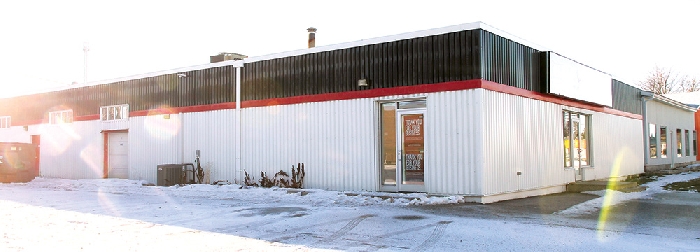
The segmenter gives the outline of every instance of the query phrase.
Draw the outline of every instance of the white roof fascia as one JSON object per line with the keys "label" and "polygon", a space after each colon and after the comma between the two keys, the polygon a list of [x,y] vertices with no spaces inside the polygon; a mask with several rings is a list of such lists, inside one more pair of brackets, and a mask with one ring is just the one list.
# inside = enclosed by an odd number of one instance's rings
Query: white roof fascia
{"label": "white roof fascia", "polygon": [[654,94],[652,96],[653,100],[675,107],[692,112],[696,112],[698,109],[685,104],[672,99],[666,97],[662,95]]}

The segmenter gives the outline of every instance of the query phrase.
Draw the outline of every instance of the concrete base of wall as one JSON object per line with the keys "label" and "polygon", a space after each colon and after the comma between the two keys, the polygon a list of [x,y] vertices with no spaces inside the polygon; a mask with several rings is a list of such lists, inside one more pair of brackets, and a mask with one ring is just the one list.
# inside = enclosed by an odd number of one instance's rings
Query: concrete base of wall
{"label": "concrete base of wall", "polygon": [[566,190],[566,185],[558,185],[560,186],[555,186],[530,190],[512,192],[500,194],[483,196],[464,196],[464,200],[467,202],[472,202],[486,204],[501,201],[522,198],[545,195],[549,194],[565,192]]}
{"label": "concrete base of wall", "polygon": [[631,191],[638,187],[637,182],[625,182],[617,180],[596,180],[594,181],[582,181],[571,183],[567,185],[567,192],[573,192],[596,191],[610,189],[610,190],[625,191]]}
{"label": "concrete base of wall", "polygon": [[661,171],[662,170],[669,170],[684,167],[689,165],[696,164],[700,163],[700,161],[690,161],[692,162],[677,163],[673,164],[673,168],[671,164],[655,165],[645,165],[644,170],[645,173]]}

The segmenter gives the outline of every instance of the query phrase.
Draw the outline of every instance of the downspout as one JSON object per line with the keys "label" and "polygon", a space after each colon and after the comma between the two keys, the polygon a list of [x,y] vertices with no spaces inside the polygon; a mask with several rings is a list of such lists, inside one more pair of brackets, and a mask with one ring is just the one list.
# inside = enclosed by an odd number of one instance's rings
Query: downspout
{"label": "downspout", "polygon": [[647,102],[652,99],[653,99],[654,95],[653,93],[646,91],[641,91],[642,105],[643,127],[643,131],[644,137],[643,135],[644,143],[644,164],[645,166],[649,165],[649,140],[648,138],[649,134],[648,123],[647,106]]}
{"label": "downspout", "polygon": [[235,114],[236,118],[235,129],[235,140],[236,144],[235,149],[235,168],[238,172],[239,178],[239,183],[242,183],[243,176],[242,174],[243,170],[241,166],[241,79],[240,75],[243,64],[240,66],[236,67],[235,80],[235,90],[236,94],[235,101]]}
{"label": "downspout", "polygon": [[185,146],[184,148],[185,143],[184,138],[185,133],[184,128],[184,116],[182,112],[179,112],[179,116],[178,114],[179,120],[179,132],[180,138],[179,136],[180,146],[180,164],[184,164],[185,163],[184,158],[184,152]]}

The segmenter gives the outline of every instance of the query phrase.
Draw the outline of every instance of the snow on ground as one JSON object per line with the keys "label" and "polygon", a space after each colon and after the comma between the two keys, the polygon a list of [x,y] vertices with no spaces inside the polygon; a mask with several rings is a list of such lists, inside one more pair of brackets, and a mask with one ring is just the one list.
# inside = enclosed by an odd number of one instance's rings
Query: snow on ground
{"label": "snow on ground", "polygon": [[[641,232],[624,232],[612,230],[595,230],[579,226],[567,226],[555,221],[538,223],[519,222],[512,219],[484,219],[437,215],[415,209],[414,204],[446,204],[462,202],[462,197],[429,197],[424,194],[398,194],[371,192],[348,192],[352,197],[340,192],[320,190],[303,190],[309,194],[276,189],[248,188],[237,185],[191,185],[167,187],[143,186],[144,181],[112,179],[75,180],[38,178],[29,183],[0,184],[0,251],[237,251],[294,251],[339,250],[362,251],[495,251],[537,251],[648,250],[652,248],[683,251],[698,250],[700,241],[688,240],[687,229],[658,235]],[[615,192],[607,192],[619,199],[641,198],[660,191],[660,186],[666,183],[700,177],[700,173],[668,176],[650,184],[647,192],[619,195]],[[603,203],[593,200],[566,210],[572,213],[588,211]]]}
{"label": "snow on ground", "polygon": [[685,173],[660,177],[656,181],[652,181],[643,185],[647,187],[646,191],[625,193],[623,192],[612,190],[608,190],[584,192],[585,193],[601,196],[601,197],[584,202],[557,213],[563,215],[577,215],[595,212],[604,207],[612,206],[636,199],[651,199],[653,194],[669,192],[662,188],[664,185],[676,182],[686,181],[697,178],[700,178],[700,172],[696,172],[692,173]]}
{"label": "snow on ground", "polygon": [[25,185],[30,188],[40,188],[53,190],[74,191],[90,191],[106,193],[149,195],[176,194],[187,197],[196,197],[212,199],[232,199],[243,198],[247,201],[275,201],[292,200],[298,203],[310,203],[321,206],[326,205],[344,205],[348,206],[361,205],[427,205],[465,203],[462,196],[429,196],[424,193],[355,192],[355,191],[342,192],[313,189],[303,189],[303,191],[313,195],[313,197],[293,197],[301,196],[301,192],[289,193],[283,188],[272,188],[248,187],[235,184],[219,185],[212,185],[198,184],[166,187],[142,186],[149,182],[141,181],[114,179],[83,179],[79,180],[57,179],[38,178]]}

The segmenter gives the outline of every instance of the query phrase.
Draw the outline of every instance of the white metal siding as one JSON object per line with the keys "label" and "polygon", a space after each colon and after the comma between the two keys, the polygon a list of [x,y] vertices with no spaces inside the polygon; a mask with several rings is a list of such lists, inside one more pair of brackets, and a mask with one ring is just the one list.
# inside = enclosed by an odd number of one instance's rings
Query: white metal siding
{"label": "white metal siding", "polygon": [[40,169],[40,176],[73,179],[91,179],[102,178],[103,174],[103,159],[104,155],[103,148],[103,137],[100,131],[100,125],[98,121],[80,121],[76,122],[63,124],[42,124],[39,130],[41,134]]}
{"label": "white metal siding", "polygon": [[280,169],[289,172],[292,165],[304,163],[306,172],[305,187],[338,190],[378,190],[378,171],[376,151],[377,145],[375,109],[376,105],[373,99],[346,100],[242,109],[242,168],[259,181],[261,170],[271,176]]}
{"label": "white metal siding", "polygon": [[[694,113],[689,111],[684,110],[656,101],[647,101],[646,106],[647,111],[646,112],[647,123],[655,124],[657,140],[660,137],[659,132],[659,128],[663,126],[667,127],[668,133],[667,139],[668,145],[668,149],[667,153],[669,154],[667,158],[662,158],[659,151],[656,159],[649,159],[649,164],[652,165],[669,164],[674,163],[695,161],[696,157],[693,155],[692,142],[692,132],[695,128],[694,119]],[[683,153],[682,157],[676,157],[676,150],[677,146],[676,129],[682,129]],[[688,130],[690,134],[691,156],[686,156],[685,149],[685,130]],[[659,141],[658,149],[661,149]],[[650,151],[646,147],[645,152]],[[646,134],[645,138],[649,138]]]}
{"label": "white metal siding", "polygon": [[121,120],[99,121],[103,130],[124,130],[129,128],[129,119],[123,119]]}
{"label": "white metal siding", "polygon": [[129,179],[146,180],[152,183],[156,183],[156,171],[157,165],[162,164],[182,163],[182,149],[180,115],[172,114],[169,119],[165,119],[163,115],[130,117],[129,144]]}
{"label": "white metal siding", "polygon": [[461,91],[434,93],[428,95],[427,99],[425,160],[426,164],[425,184],[427,192],[432,193],[455,194],[468,194],[479,195],[482,191],[483,172],[482,135],[483,126],[481,122],[483,102],[481,95],[484,91],[478,90]]}
{"label": "white metal siding", "polygon": [[565,184],[574,180],[573,171],[563,169],[562,107],[555,104],[491,91],[483,90],[483,133],[484,177],[483,195],[490,195],[542,188]]}
{"label": "white metal siding", "polygon": [[[642,120],[632,119],[625,117],[595,112],[592,112],[592,122],[591,133],[593,169],[584,169],[583,180],[593,180],[637,174],[644,172],[643,152],[644,148],[643,138],[639,137],[643,135]],[[591,113],[590,111],[582,110],[583,113]]]}
{"label": "white metal siding", "polygon": [[[27,143],[31,143],[31,137],[29,132],[25,131],[22,126],[15,126],[8,128],[0,128],[0,142],[10,142]],[[35,130],[38,127],[34,126]]]}
{"label": "white metal siding", "polygon": [[237,179],[235,164],[235,122],[236,124],[235,110],[229,109],[225,110],[220,110],[204,112],[190,113],[184,114],[183,128],[184,136],[184,163],[194,163],[196,150],[200,150],[200,161],[205,173],[205,181],[207,183],[221,180],[233,182]]}

